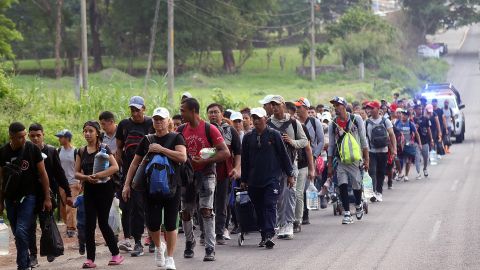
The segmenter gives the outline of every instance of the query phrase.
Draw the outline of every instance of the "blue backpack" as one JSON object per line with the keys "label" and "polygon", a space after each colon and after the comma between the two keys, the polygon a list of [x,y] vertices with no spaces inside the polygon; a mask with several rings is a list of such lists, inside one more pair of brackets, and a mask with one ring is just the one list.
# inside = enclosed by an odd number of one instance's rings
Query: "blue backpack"
{"label": "blue backpack", "polygon": [[[178,185],[178,181],[175,174],[174,163],[169,160],[165,155],[155,154],[151,159],[147,165],[145,169],[146,176],[147,180],[147,184],[148,194],[150,199],[166,199],[173,198],[176,193]],[[172,143],[176,135],[167,135],[171,136],[167,141],[165,147],[170,149],[169,145]]]}

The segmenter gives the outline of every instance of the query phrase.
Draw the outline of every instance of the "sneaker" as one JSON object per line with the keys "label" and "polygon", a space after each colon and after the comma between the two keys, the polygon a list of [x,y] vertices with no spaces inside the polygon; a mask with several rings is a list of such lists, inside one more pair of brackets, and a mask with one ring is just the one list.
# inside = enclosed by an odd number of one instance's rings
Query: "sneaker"
{"label": "sneaker", "polygon": [[83,256],[85,254],[86,250],[85,244],[80,244],[79,249],[79,254]]}
{"label": "sneaker", "polygon": [[283,225],[282,227],[281,225],[278,231],[277,236],[278,239],[282,239],[286,237],[285,236],[286,225]]}
{"label": "sneaker", "polygon": [[416,180],[421,180],[422,179],[422,175],[419,173],[416,178]]}
{"label": "sneaker", "polygon": [[[155,244],[153,240],[152,241],[151,240],[148,248],[149,249],[149,253],[154,253],[155,251],[155,247],[156,249]],[[162,243],[163,245],[163,242]]]}
{"label": "sneaker", "polygon": [[30,262],[30,266],[31,268],[35,268],[39,266],[38,260],[36,256],[34,255],[30,255],[29,258]]}
{"label": "sneaker", "polygon": [[325,195],[321,195],[320,198],[320,208],[322,209],[326,209],[328,205],[328,203],[327,199]]}
{"label": "sneaker", "polygon": [[350,212],[347,212],[347,210],[344,214],[343,221],[342,219],[342,224],[352,224],[353,222],[353,218],[351,216]]}
{"label": "sneaker", "polygon": [[258,245],[258,247],[265,247],[266,241],[266,239],[263,235],[262,238]]}
{"label": "sneaker", "polygon": [[120,241],[118,245],[120,250],[127,252],[129,252],[133,251],[133,249],[131,243],[127,240],[125,240],[127,239]]}
{"label": "sneaker", "polygon": [[226,243],[224,238],[223,235],[216,235],[216,244],[219,245],[225,245]]}
{"label": "sneaker", "polygon": [[205,239],[203,234],[201,234],[200,237],[200,241],[199,242],[201,246],[205,246]]}
{"label": "sneaker", "polygon": [[309,225],[310,223],[308,216],[307,218],[303,218],[302,223],[302,225]]}
{"label": "sneaker", "polygon": [[49,255],[48,257],[47,255],[47,260],[50,264],[52,262],[57,258],[55,256]]}
{"label": "sneaker", "polygon": [[67,230],[66,235],[67,233],[67,238],[73,238],[75,235],[75,231],[73,230]]}
{"label": "sneaker", "polygon": [[273,249],[273,248],[275,245],[274,241],[270,238],[268,237],[265,242],[265,247],[268,249]]}
{"label": "sneaker", "polygon": [[123,263],[124,259],[124,257],[120,255],[115,255],[117,256],[112,256],[112,258],[109,262],[108,264],[109,266],[120,265]]}
{"label": "sneaker", "polygon": [[231,240],[230,233],[226,227],[224,230],[223,238],[226,240]]}
{"label": "sneaker", "polygon": [[294,222],[293,225],[293,232],[296,233],[300,233],[301,231],[301,226],[300,222]]}
{"label": "sneaker", "polygon": [[357,220],[361,220],[363,217],[364,213],[363,204],[358,205],[360,206],[356,206],[356,213],[355,213]]}
{"label": "sneaker", "polygon": [[186,246],[184,252],[184,258],[193,258],[194,256],[194,249],[196,245],[196,243],[195,238],[193,242],[189,241],[186,242]]}
{"label": "sneaker", "polygon": [[230,234],[236,234],[240,233],[240,228],[237,226],[235,226],[230,232]]}
{"label": "sneaker", "polygon": [[372,202],[372,203],[377,201],[376,194],[375,194],[370,198],[370,202]]}
{"label": "sneaker", "polygon": [[425,177],[428,177],[429,175],[427,169],[424,169],[423,172]]}
{"label": "sneaker", "polygon": [[[396,181],[400,181],[404,180],[405,176],[401,175],[398,175],[396,179]],[[407,180],[408,182],[408,178],[407,176]]]}
{"label": "sneaker", "polygon": [[132,252],[131,251],[131,256],[133,257],[137,257],[145,255],[144,254],[144,248],[141,243],[136,243]]}
{"label": "sneaker", "polygon": [[408,176],[404,176],[403,178],[404,182],[408,182],[409,181]]}
{"label": "sneaker", "polygon": [[382,193],[377,193],[376,196],[376,200],[379,202],[383,202],[383,197]]}
{"label": "sneaker", "polygon": [[157,267],[165,267],[166,261],[164,253],[165,253],[166,247],[165,243],[161,242],[160,246],[159,248],[155,247],[154,252],[155,252],[154,257],[155,263]]}
{"label": "sneaker", "polygon": [[165,262],[165,268],[168,270],[176,270],[175,262],[174,261],[173,257],[168,257],[167,255]]}
{"label": "sneaker", "polygon": [[285,228],[285,234],[283,239],[290,240],[294,238],[294,232],[293,227],[294,227],[293,223],[288,223]]}
{"label": "sneaker", "polygon": [[205,251],[205,255],[203,261],[215,261],[215,253],[214,249],[210,247],[211,248],[206,248]]}

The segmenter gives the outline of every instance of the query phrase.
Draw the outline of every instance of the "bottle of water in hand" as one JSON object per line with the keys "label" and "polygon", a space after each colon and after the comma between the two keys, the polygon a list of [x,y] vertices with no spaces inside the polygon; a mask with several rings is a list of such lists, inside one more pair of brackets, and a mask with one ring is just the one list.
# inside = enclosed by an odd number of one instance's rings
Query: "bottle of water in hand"
{"label": "bottle of water in hand", "polygon": [[318,191],[312,182],[310,184],[307,189],[306,194],[307,205],[307,209],[312,210],[319,210],[319,204]]}
{"label": "bottle of water in hand", "polygon": [[9,237],[10,235],[8,226],[5,223],[3,219],[3,218],[0,217],[0,256],[4,256],[9,254]]}
{"label": "bottle of water in hand", "polygon": [[[93,174],[95,174],[104,171],[109,168],[110,164],[109,163],[109,156],[106,151],[106,148],[102,147],[100,151],[96,154],[94,159]],[[100,179],[99,178],[98,183],[105,183],[109,180],[108,176],[107,178]]]}

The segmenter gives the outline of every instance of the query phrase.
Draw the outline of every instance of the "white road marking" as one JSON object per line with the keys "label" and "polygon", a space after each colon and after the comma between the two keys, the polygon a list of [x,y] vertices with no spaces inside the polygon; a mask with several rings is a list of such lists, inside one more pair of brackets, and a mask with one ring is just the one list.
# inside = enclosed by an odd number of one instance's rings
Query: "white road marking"
{"label": "white road marking", "polygon": [[457,180],[455,180],[451,188],[451,191],[455,191],[457,188],[457,186],[459,182],[458,178]]}
{"label": "white road marking", "polygon": [[463,47],[464,43],[465,42],[469,31],[470,31],[470,27],[468,27],[466,31],[465,31],[462,39],[460,45],[459,49],[461,49]]}
{"label": "white road marking", "polygon": [[464,165],[467,165],[469,162],[471,157],[470,156],[466,156],[464,160]]}
{"label": "white road marking", "polygon": [[430,241],[434,241],[436,238],[438,234],[439,229],[440,229],[441,222],[439,219],[434,225],[432,232],[430,236]]}

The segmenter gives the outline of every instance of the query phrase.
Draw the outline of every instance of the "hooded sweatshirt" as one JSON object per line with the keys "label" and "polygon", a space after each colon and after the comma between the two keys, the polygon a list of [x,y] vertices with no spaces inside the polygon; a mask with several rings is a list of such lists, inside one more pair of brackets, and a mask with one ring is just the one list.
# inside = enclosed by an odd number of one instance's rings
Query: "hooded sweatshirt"
{"label": "hooded sweatshirt", "polygon": [[[308,140],[304,131],[301,125],[303,125],[297,120],[293,120],[297,122],[296,123],[297,128],[296,129],[297,134],[296,135],[292,124],[289,125],[285,132],[293,141],[291,146],[295,149],[301,149],[306,147],[308,143]],[[276,127],[276,129],[280,131],[279,129],[284,123],[292,121],[290,114],[286,113],[285,113],[283,118],[281,119],[276,119],[274,115],[271,116],[270,120],[272,124]],[[292,160],[292,164],[294,161],[296,160]],[[288,143],[284,144],[288,145]]]}

